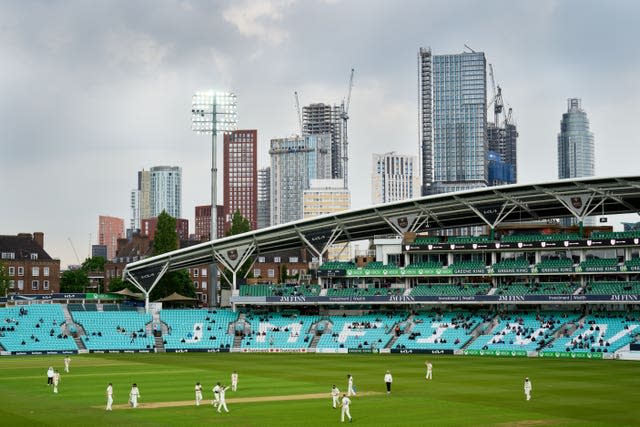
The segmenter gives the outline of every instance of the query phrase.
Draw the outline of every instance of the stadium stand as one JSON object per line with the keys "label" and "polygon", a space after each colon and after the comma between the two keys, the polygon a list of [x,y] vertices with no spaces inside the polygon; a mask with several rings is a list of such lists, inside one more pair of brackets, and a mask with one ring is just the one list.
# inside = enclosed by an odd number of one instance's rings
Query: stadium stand
{"label": "stadium stand", "polygon": [[321,270],[330,270],[341,269],[348,270],[357,268],[357,266],[352,262],[329,261],[324,263],[318,268]]}
{"label": "stadium stand", "polygon": [[80,337],[87,350],[150,350],[154,348],[154,337],[146,333],[146,324],[151,322],[151,315],[132,311],[121,312],[107,311],[70,311],[75,322],[83,327],[85,334]]}
{"label": "stadium stand", "polygon": [[590,282],[585,286],[584,293],[587,294],[605,295],[614,294],[632,294],[636,295],[640,294],[640,282],[634,281],[593,281],[595,282]]}
{"label": "stadium stand", "polygon": [[78,347],[72,338],[63,332],[62,326],[65,322],[65,317],[60,305],[54,304],[31,304],[31,305],[0,308],[0,343],[6,351],[15,352],[72,351],[77,351]]}
{"label": "stadium stand", "polygon": [[393,334],[393,326],[407,318],[406,314],[392,313],[379,313],[356,316],[331,317],[332,325],[331,330],[324,333],[318,342],[316,348],[321,349],[334,349],[338,348],[355,349],[377,349],[384,348],[392,338]]}
{"label": "stadium stand", "polygon": [[640,333],[640,312],[597,312],[587,316],[580,320],[579,327],[569,336],[564,336],[557,339],[544,350],[551,352],[590,353],[610,353],[622,348],[634,341],[634,337]]}
{"label": "stadium stand", "polygon": [[463,273],[472,270],[482,270],[486,268],[484,262],[478,261],[462,261],[449,265],[449,268],[453,270],[454,274],[457,273]]}
{"label": "stadium stand", "polygon": [[440,262],[434,261],[421,261],[423,262],[418,262],[410,264],[405,267],[405,269],[438,269],[442,268],[442,264]]}
{"label": "stadium stand", "polygon": [[441,314],[434,312],[422,312],[414,315],[411,321],[412,329],[403,333],[394,344],[392,348],[403,349],[453,350],[459,350],[472,339],[471,332],[482,322],[492,317],[483,312],[473,313],[466,311],[453,311]]}
{"label": "stadium stand", "polygon": [[529,262],[524,258],[518,258],[514,259],[505,259],[492,265],[494,272],[499,273],[516,269],[525,269],[530,266]]}
{"label": "stadium stand", "polygon": [[491,288],[491,284],[485,283],[470,283],[448,284],[435,283],[431,284],[419,284],[412,289],[410,293],[411,296],[461,296],[486,295]]}
{"label": "stadium stand", "polygon": [[269,284],[257,284],[253,285],[244,285],[240,287],[240,296],[299,296],[301,295],[306,296],[318,296],[320,292],[320,287],[317,285],[313,285],[275,284],[277,285]]}
{"label": "stadium stand", "polygon": [[618,264],[618,260],[615,258],[590,258],[581,262],[580,265],[581,269],[586,272],[597,271],[604,271],[608,268],[615,268]]}
{"label": "stadium stand", "polygon": [[544,242],[567,241],[580,240],[581,238],[579,234],[571,233],[555,233],[551,234],[519,234],[505,235],[500,239],[504,242],[539,242],[544,241]]}
{"label": "stadium stand", "polygon": [[536,264],[536,269],[540,272],[544,272],[548,270],[554,270],[568,268],[573,268],[573,263],[572,259],[568,258],[548,258],[550,259],[545,259],[540,262]]}
{"label": "stadium stand", "polygon": [[238,319],[239,314],[227,309],[207,310],[197,309],[173,309],[171,310],[161,310],[160,315],[160,320],[167,325],[169,333],[164,336],[164,346],[166,350],[185,349],[209,349],[230,348],[233,344],[233,334],[229,333],[230,325]]}
{"label": "stadium stand", "polygon": [[489,243],[493,241],[489,236],[449,236],[447,239],[447,243],[456,244],[462,244],[483,243]]}
{"label": "stadium stand", "polygon": [[414,240],[414,244],[419,245],[437,244],[440,243],[440,238],[437,236],[419,236]]}
{"label": "stadium stand", "polygon": [[619,239],[636,238],[640,238],[640,230],[636,230],[632,231],[607,232],[595,231],[591,233],[591,239]]}
{"label": "stadium stand", "polygon": [[535,351],[545,346],[553,340],[553,333],[567,322],[578,320],[579,315],[565,312],[542,312],[538,313],[528,312],[516,312],[499,315],[496,319],[497,323],[487,334],[480,335],[468,346],[469,350]]}
{"label": "stadium stand", "polygon": [[241,342],[241,348],[264,349],[272,348],[285,349],[293,349],[308,348],[312,340],[313,336],[310,332],[311,326],[321,318],[319,316],[291,315],[285,315],[277,313],[270,313],[266,314],[247,314],[246,319],[250,326],[250,333],[244,336]]}
{"label": "stadium stand", "polygon": [[494,294],[497,295],[549,295],[567,295],[574,294],[580,286],[579,284],[567,282],[513,282],[499,284]]}

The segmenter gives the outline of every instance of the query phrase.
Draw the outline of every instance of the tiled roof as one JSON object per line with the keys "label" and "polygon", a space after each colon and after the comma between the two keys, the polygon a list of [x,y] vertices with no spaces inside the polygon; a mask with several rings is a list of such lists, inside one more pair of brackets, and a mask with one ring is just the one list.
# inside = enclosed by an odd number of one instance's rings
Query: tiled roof
{"label": "tiled roof", "polygon": [[52,260],[51,256],[34,240],[30,234],[22,234],[18,235],[0,235],[0,252],[15,253],[15,259],[18,260],[31,259],[31,253],[38,253],[38,260]]}

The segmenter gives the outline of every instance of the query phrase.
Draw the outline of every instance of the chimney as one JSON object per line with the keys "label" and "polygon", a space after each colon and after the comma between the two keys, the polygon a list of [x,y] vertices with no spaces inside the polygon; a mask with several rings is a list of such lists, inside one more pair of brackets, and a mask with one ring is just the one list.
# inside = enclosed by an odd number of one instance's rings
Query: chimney
{"label": "chimney", "polygon": [[42,232],[34,232],[33,235],[33,239],[40,247],[44,249],[44,233]]}

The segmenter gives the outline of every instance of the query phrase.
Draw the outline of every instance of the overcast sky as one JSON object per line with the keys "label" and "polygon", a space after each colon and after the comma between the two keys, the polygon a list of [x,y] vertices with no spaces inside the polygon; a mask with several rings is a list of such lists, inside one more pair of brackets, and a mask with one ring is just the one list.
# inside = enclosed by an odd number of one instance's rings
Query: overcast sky
{"label": "overcast sky", "polygon": [[68,238],[72,239],[82,261],[89,253],[91,243],[97,243],[98,215],[119,216],[129,223],[129,193],[136,185],[136,171],[158,165],[177,165],[183,167],[183,213],[193,231],[194,205],[209,203],[210,141],[191,131],[190,108],[192,92],[202,89],[232,90],[238,95],[239,127],[259,130],[259,166],[267,166],[269,139],[294,134],[298,129],[293,91],[298,90],[303,105],[313,102],[338,103],[346,94],[350,68],[356,68],[350,112],[350,181],[353,207],[365,207],[370,201],[371,153],[391,151],[418,155],[417,56],[418,47],[431,47],[434,54],[461,53],[465,44],[485,53],[508,105],[512,106],[519,130],[518,163],[519,183],[555,180],[557,176],[556,146],[559,123],[568,97],[580,97],[589,118],[596,145],[596,172],[598,176],[638,174],[639,142],[640,1],[341,1],[337,0],[201,1],[6,1],[0,2],[0,186],[0,234],[45,231],[45,249],[65,265],[77,262]]}

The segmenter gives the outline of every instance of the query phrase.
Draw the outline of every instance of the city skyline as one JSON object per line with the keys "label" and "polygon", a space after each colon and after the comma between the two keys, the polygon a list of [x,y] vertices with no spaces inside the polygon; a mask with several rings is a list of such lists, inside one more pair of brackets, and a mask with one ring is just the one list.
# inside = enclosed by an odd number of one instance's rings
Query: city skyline
{"label": "city skyline", "polygon": [[[195,206],[210,203],[208,192],[210,147],[207,139],[191,134],[189,116],[190,94],[199,89],[233,90],[238,96],[239,127],[258,129],[258,168],[268,166],[268,141],[297,133],[298,126],[293,91],[298,90],[302,106],[318,102],[334,104],[346,96],[350,67],[356,70],[349,120],[350,180],[353,208],[368,206],[370,153],[392,151],[418,155],[419,148],[416,67],[416,50],[421,46],[431,47],[435,55],[463,52],[465,43],[486,54],[487,62],[494,64],[496,81],[505,88],[505,103],[514,107],[518,129],[518,182],[555,181],[558,169],[546,159],[556,157],[558,119],[566,109],[566,98],[580,97],[588,108],[591,130],[598,138],[595,154],[597,176],[634,174],[636,146],[631,126],[640,90],[635,74],[640,58],[635,40],[639,32],[633,22],[640,6],[632,2],[587,3],[546,1],[517,4],[510,2],[406,2],[401,8],[390,2],[284,1],[157,4],[151,17],[143,4],[113,3],[68,7],[52,4],[3,3],[0,7],[0,49],[7,64],[0,73],[0,122],[5,131],[0,158],[0,179],[13,185],[6,186],[5,197],[10,201],[0,212],[4,235],[38,230],[46,233],[50,255],[61,258],[63,267],[76,261],[67,238],[79,245],[95,232],[95,217],[101,214],[130,219],[128,198],[134,173],[146,165],[175,164],[183,169],[183,212],[192,212]],[[82,259],[91,248],[78,247]]]}

